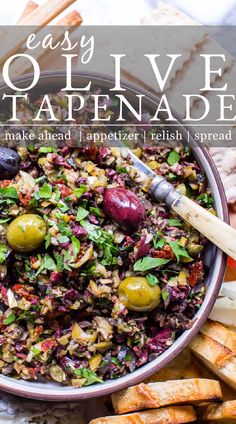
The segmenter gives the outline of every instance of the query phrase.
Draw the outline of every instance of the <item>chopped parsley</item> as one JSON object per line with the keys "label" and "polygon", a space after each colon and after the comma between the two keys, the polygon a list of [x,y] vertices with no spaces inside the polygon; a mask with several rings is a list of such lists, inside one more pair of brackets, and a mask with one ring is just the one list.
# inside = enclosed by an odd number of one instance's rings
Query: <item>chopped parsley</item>
{"label": "chopped parsley", "polygon": [[148,274],[146,277],[147,280],[150,286],[154,286],[158,284],[159,284],[159,282],[158,278],[154,275],[152,274]]}
{"label": "chopped parsley", "polygon": [[15,321],[16,317],[16,316],[13,312],[9,314],[8,317],[3,320],[3,324],[5,325],[8,325]]}
{"label": "chopped parsley", "polygon": [[174,254],[175,254],[178,263],[181,259],[185,258],[189,261],[191,261],[193,260],[189,255],[187,251],[184,247],[180,246],[178,242],[176,240],[175,242],[171,242],[169,243]]}
{"label": "chopped parsley", "polygon": [[95,383],[103,383],[103,380],[98,377],[96,373],[85,368],[78,368],[74,370],[74,374],[75,374],[77,378],[82,378],[86,379],[86,383],[85,381],[84,386],[88,386]]}
{"label": "chopped parsley", "polygon": [[35,196],[36,200],[41,199],[51,199],[52,195],[52,186],[48,183],[45,182],[39,190],[35,194]]}
{"label": "chopped parsley", "polygon": [[85,209],[81,207],[78,207],[76,219],[77,221],[81,221],[88,216],[89,212]]}
{"label": "chopped parsley", "polygon": [[151,269],[157,268],[169,262],[169,259],[158,258],[154,258],[148,256],[138,260],[134,265],[134,271],[139,271],[143,272],[148,270]]}
{"label": "chopped parsley", "polygon": [[180,157],[179,153],[174,150],[172,150],[169,154],[167,159],[167,163],[171,166],[172,166],[179,162],[180,158]]}

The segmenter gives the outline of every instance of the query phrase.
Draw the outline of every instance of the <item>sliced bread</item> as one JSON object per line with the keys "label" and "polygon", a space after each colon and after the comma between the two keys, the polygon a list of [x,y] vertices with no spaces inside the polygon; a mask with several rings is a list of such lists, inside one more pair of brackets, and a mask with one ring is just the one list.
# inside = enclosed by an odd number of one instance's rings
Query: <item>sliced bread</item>
{"label": "sliced bread", "polygon": [[219,422],[223,424],[227,424],[236,423],[236,400],[232,400],[234,401],[228,401],[221,404],[214,404],[210,405],[203,409],[202,414],[202,416],[203,420],[210,424],[211,423],[217,423]]}
{"label": "sliced bread", "polygon": [[202,362],[205,365],[215,374],[226,383],[231,387],[236,390],[236,358],[231,350],[221,344],[215,340],[209,337],[204,334],[199,333],[193,340],[190,344],[190,347],[192,351]]}
{"label": "sliced bread", "polygon": [[230,350],[235,354],[236,354],[236,332],[232,331],[223,325],[215,321],[208,320],[204,325],[201,330],[201,334],[202,333],[210,337],[224,346]]}
{"label": "sliced bread", "polygon": [[112,401],[115,412],[119,414],[146,409],[158,408],[164,406],[181,404],[192,403],[196,404],[204,402],[222,400],[222,393],[220,385],[218,381],[205,379],[197,379],[171,380],[164,382],[158,382],[145,384],[143,383],[117,392],[112,395]]}
{"label": "sliced bread", "polygon": [[196,421],[196,414],[192,406],[182,406],[180,407],[172,407],[157,409],[124,415],[113,416],[98,418],[93,420],[88,424],[158,424],[177,424],[190,423]]}

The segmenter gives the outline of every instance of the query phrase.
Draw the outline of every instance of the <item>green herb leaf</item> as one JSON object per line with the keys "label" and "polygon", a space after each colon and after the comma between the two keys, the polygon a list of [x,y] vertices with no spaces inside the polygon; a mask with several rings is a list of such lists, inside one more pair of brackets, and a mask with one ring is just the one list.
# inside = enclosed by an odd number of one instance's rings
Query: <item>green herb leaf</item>
{"label": "green herb leaf", "polygon": [[122,167],[116,167],[116,171],[121,174],[123,173],[124,174],[128,174],[128,170],[126,168]]}
{"label": "green herb leaf", "polygon": [[78,207],[77,215],[76,220],[77,221],[81,221],[88,216],[89,212],[85,209],[81,207]]}
{"label": "green herb leaf", "polygon": [[45,242],[45,247],[46,249],[50,246],[51,242],[51,234],[49,233],[48,232],[44,238]]}
{"label": "green herb leaf", "polygon": [[52,195],[52,186],[49,184],[45,182],[39,190],[39,191],[35,193],[35,195],[36,199],[51,199]]}
{"label": "green herb leaf", "polygon": [[212,206],[213,202],[213,201],[212,197],[207,194],[208,193],[204,193],[200,195],[199,195],[196,200],[205,205],[209,207]]}
{"label": "green herb leaf", "polygon": [[78,368],[74,370],[74,374],[75,374],[77,378],[82,378],[86,379],[84,386],[88,386],[95,383],[103,383],[103,380],[98,377],[96,373],[85,368]]}
{"label": "green herb leaf", "polygon": [[168,180],[171,181],[175,180],[177,177],[177,175],[171,172],[168,174]]}
{"label": "green herb leaf", "polygon": [[159,284],[159,282],[158,278],[154,275],[152,274],[148,274],[146,277],[147,280],[150,286],[154,286],[158,284]]}
{"label": "green herb leaf", "polygon": [[28,144],[27,148],[30,152],[34,152],[35,146],[32,144]]}
{"label": "green herb leaf", "polygon": [[64,263],[63,258],[63,256],[57,253],[55,253],[54,256],[56,260],[56,262],[57,268],[59,272],[62,272],[64,268],[63,261]]}
{"label": "green herb leaf", "polygon": [[63,235],[59,235],[57,239],[60,244],[69,242],[70,240],[68,236]]}
{"label": "green herb leaf", "polygon": [[47,270],[48,271],[55,271],[56,267],[54,260],[49,255],[45,255],[43,261],[43,268]]}
{"label": "green herb leaf", "polygon": [[0,244],[0,264],[1,264],[5,261],[7,254],[8,250],[6,245],[2,244]]}
{"label": "green herb leaf", "polygon": [[36,274],[37,277],[43,270],[54,271],[56,270],[56,265],[54,261],[50,256],[51,255],[46,254],[42,260],[41,264]]}
{"label": "green herb leaf", "polygon": [[169,262],[169,260],[168,259],[156,258],[149,257],[147,256],[135,262],[134,267],[134,271],[148,271],[146,270],[157,268]]}
{"label": "green herb leaf", "polygon": [[69,237],[72,235],[72,231],[70,227],[69,228],[68,224],[63,221],[57,224],[58,226],[58,228],[61,234]]}
{"label": "green herb leaf", "polygon": [[39,347],[35,346],[36,347],[32,346],[30,350],[31,350],[31,351],[34,355],[35,356],[39,356],[41,353],[41,349]]}
{"label": "green herb leaf", "polygon": [[83,185],[79,185],[81,186],[79,187],[75,189],[74,188],[73,194],[78,198],[79,198],[88,190],[87,186]]}
{"label": "green herb leaf", "polygon": [[153,241],[153,245],[155,249],[162,248],[163,248],[166,243],[166,239],[165,238],[159,239],[159,235],[158,235],[154,237]]}
{"label": "green herb leaf", "polygon": [[48,146],[49,147],[45,146],[43,146],[39,148],[39,153],[49,153],[57,151],[55,149],[55,148]]}
{"label": "green herb leaf", "polygon": [[104,265],[111,265],[117,263],[117,261],[116,256],[117,256],[119,252],[118,248],[114,245],[114,235],[106,231],[102,230],[99,226],[92,224],[87,221],[81,221],[81,223],[82,227],[86,230],[88,234],[88,238],[96,244],[103,253],[103,260],[100,262]]}
{"label": "green herb leaf", "polygon": [[9,187],[0,188],[0,198],[1,198],[5,199],[3,198],[18,200],[18,195],[16,190],[15,187],[11,186],[7,186]]}
{"label": "green herb leaf", "polygon": [[60,210],[62,213],[66,213],[70,208],[69,207],[66,203],[61,200],[57,203],[57,206]]}
{"label": "green herb leaf", "polygon": [[3,324],[5,325],[8,325],[15,321],[16,317],[16,316],[13,312],[9,314],[8,317],[3,320]]}
{"label": "green herb leaf", "polygon": [[162,290],[162,298],[165,302],[167,300],[169,295],[167,291],[166,290]]}
{"label": "green herb leaf", "polygon": [[171,166],[179,162],[180,158],[180,157],[179,153],[174,150],[172,150],[169,154],[167,160],[168,164]]}
{"label": "green herb leaf", "polygon": [[43,260],[43,269],[50,271],[54,271],[56,268],[56,266],[54,260],[47,254],[46,254]]}
{"label": "green herb leaf", "polygon": [[72,235],[71,240],[73,247],[73,252],[76,257],[80,251],[80,240],[75,237],[77,236],[73,236]]}
{"label": "green herb leaf", "polygon": [[9,221],[11,219],[9,218],[0,218],[0,224],[3,224]]}
{"label": "green herb leaf", "polygon": [[[121,362],[115,357],[112,357],[111,360],[112,363],[118,367],[122,366]],[[125,361],[125,358],[124,359]]]}
{"label": "green herb leaf", "polygon": [[38,206],[38,201],[34,198],[33,198],[28,202],[28,206],[31,208],[37,208]]}
{"label": "green herb leaf", "polygon": [[192,260],[192,259],[189,255],[186,249],[178,244],[177,240],[176,242],[171,242],[169,243],[174,254],[175,254],[178,263],[182,258],[186,258]]}
{"label": "green herb leaf", "polygon": [[72,260],[72,256],[70,254],[67,250],[64,250],[63,255],[64,253],[63,269],[68,270],[66,271],[71,271],[72,268],[71,267],[68,263],[69,262]]}
{"label": "green herb leaf", "polygon": [[181,221],[180,221],[176,219],[168,219],[168,225],[171,226],[178,227],[182,227],[182,225]]}
{"label": "green herb leaf", "polygon": [[37,318],[36,314],[30,311],[25,310],[21,315],[19,315],[16,321],[24,320],[27,321],[34,323]]}
{"label": "green herb leaf", "polygon": [[95,216],[99,217],[103,217],[103,213],[101,209],[94,207],[90,207],[90,212],[94,214]]}

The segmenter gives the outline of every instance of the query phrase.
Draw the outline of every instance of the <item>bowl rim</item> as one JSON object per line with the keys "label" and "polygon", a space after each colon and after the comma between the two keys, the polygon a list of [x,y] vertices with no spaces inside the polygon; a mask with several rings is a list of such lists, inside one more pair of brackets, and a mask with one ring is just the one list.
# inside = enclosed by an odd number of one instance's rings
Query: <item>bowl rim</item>
{"label": "bowl rim", "polygon": [[[197,333],[206,320],[218,296],[226,268],[227,256],[217,247],[215,258],[218,269],[214,285],[211,289],[211,294],[206,295],[204,302],[194,320],[191,329],[187,330],[175,341],[173,345],[157,358],[125,376],[99,384],[92,385],[87,387],[77,388],[70,386],[60,386],[57,384],[49,389],[47,383],[41,383],[24,380],[17,380],[11,377],[4,376],[0,374],[0,390],[23,397],[47,401],[75,401],[107,395],[125,388],[139,383],[168,364],[172,360],[186,347]],[[194,141],[195,147],[192,149],[199,148],[203,157],[208,165],[215,183],[215,190],[218,197],[218,202],[217,207],[221,219],[229,224],[228,208],[222,181],[215,164],[207,149],[199,143]],[[114,80],[110,75],[102,74],[89,71],[72,71],[72,77],[90,78],[105,83],[112,83]],[[126,80],[121,80],[122,86],[134,93],[144,94],[146,98],[152,102],[158,102],[158,96]],[[171,107],[173,115],[181,126],[182,130],[188,131],[192,142],[195,132],[191,126],[185,123],[179,114]],[[61,78],[66,75],[64,71],[42,71],[39,80],[51,78]],[[14,78],[13,82],[22,83],[32,77],[32,72],[19,77]],[[0,82],[0,91],[5,88],[10,89],[4,82]]]}

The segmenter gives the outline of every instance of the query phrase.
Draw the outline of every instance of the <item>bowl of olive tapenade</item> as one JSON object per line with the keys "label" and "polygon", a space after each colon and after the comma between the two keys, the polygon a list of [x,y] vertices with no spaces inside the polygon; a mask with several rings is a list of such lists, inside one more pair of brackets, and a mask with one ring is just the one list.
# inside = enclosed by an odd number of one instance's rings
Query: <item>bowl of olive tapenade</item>
{"label": "bowl of olive tapenade", "polygon": [[[141,187],[139,178],[129,161],[116,146],[75,145],[78,137],[78,127],[84,138],[95,129],[90,123],[93,110],[91,103],[93,93],[106,93],[113,83],[108,77],[74,73],[74,83],[84,86],[91,80],[91,90],[86,93],[84,105],[72,125],[73,139],[62,141],[67,130],[65,125],[49,126],[46,111],[40,124],[52,135],[57,131],[60,141],[57,145],[34,143],[12,143],[0,148],[0,207],[1,211],[0,226],[1,233],[0,254],[0,316],[1,330],[0,389],[23,396],[47,400],[72,400],[98,396],[138,383],[168,363],[189,343],[207,317],[218,294],[225,268],[225,256],[199,233],[175,215],[162,204],[154,202]],[[190,144],[166,146],[151,145],[135,146],[135,153],[158,174],[162,175],[178,189],[227,222],[227,207],[220,178],[208,152],[191,141],[192,131],[189,127]],[[42,75],[30,101],[22,100],[19,105],[25,131],[32,131],[32,121],[40,106],[43,94],[47,93],[58,118],[64,123],[68,113],[65,93],[60,92],[66,76],[60,73]],[[147,137],[151,137],[153,129],[147,115],[155,109],[157,98],[138,89],[145,97],[145,111],[144,124]],[[111,98],[103,113],[115,120],[118,110],[117,102]],[[4,126],[8,111],[0,109],[1,129],[0,137],[3,141],[10,127]],[[129,100],[134,100],[138,88],[125,83]],[[140,127],[133,122],[122,130],[128,133],[141,132]],[[184,124],[177,127],[185,140],[187,128]],[[18,81],[23,87],[29,80],[27,76]],[[102,132],[108,135],[109,127],[104,122]],[[19,124],[13,131],[23,131]],[[180,125],[182,120],[173,112]]]}

